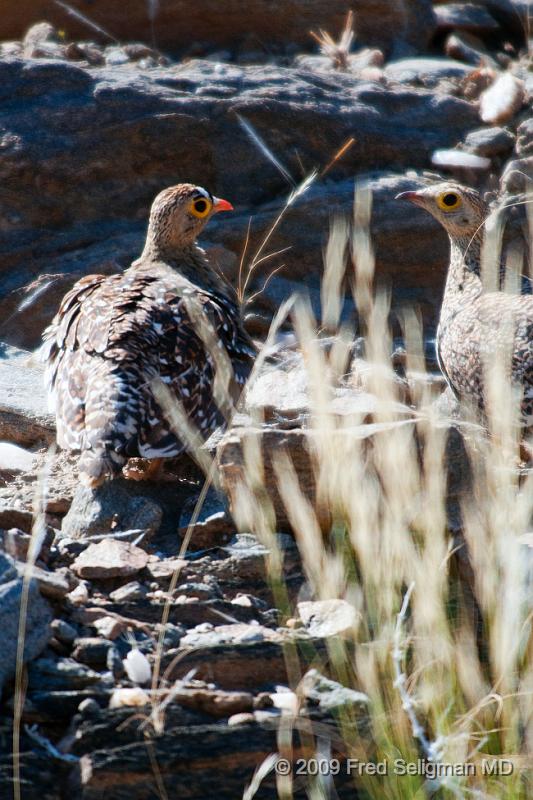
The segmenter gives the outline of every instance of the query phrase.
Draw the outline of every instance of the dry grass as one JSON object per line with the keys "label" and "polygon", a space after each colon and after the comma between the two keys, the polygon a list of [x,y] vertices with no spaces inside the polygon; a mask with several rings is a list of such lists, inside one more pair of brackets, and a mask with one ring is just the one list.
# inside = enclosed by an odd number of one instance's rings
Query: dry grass
{"label": "dry grass", "polygon": [[[281,309],[254,370],[256,375],[285,315],[290,312],[308,374],[310,411],[309,423],[317,500],[310,500],[286,452],[275,453],[274,464],[279,490],[301,554],[305,576],[315,599],[343,598],[355,607],[357,621],[347,638],[328,640],[328,659],[321,669],[343,684],[367,693],[369,701],[367,726],[361,727],[355,712],[347,708],[336,719],[337,728],[318,726],[294,713],[283,714],[278,732],[278,752],[259,766],[244,796],[251,800],[280,757],[290,758],[296,745],[323,759],[332,754],[365,762],[388,762],[388,774],[356,776],[354,783],[365,798],[407,800],[435,797],[522,800],[532,796],[533,706],[531,559],[521,539],[530,529],[533,501],[531,473],[518,471],[519,437],[516,422],[517,401],[506,378],[507,351],[487,367],[488,425],[461,423],[472,475],[462,497],[462,533],[459,541],[448,531],[446,448],[450,423],[436,412],[431,384],[419,378],[424,371],[422,333],[415,313],[406,314],[403,320],[412,405],[408,419],[399,409],[404,399],[390,362],[389,300],[385,294],[373,294],[374,261],[369,231],[371,195],[363,189],[357,193],[352,221],[334,221],[325,259],[322,322],[315,321],[306,302],[293,300]],[[246,445],[246,475],[234,511],[236,519],[268,546],[267,573],[282,620],[294,614],[283,581],[283,554],[277,549],[275,514],[264,485],[262,454],[252,439]],[[331,411],[331,400],[355,332],[339,328],[341,288],[346,277],[360,312],[368,366],[366,386],[378,400],[372,427],[356,415],[341,418]],[[160,670],[164,631],[163,623],[153,675],[151,728],[158,734],[164,731],[164,711],[173,694]],[[209,483],[216,478],[214,464],[206,458],[178,410],[168,409],[173,424],[195,452]],[[290,686],[298,699],[303,671],[296,649],[287,645],[286,660]],[[309,778],[309,798],[336,797],[330,780]],[[422,758],[427,773],[398,775],[393,768],[398,759],[414,765]],[[487,774],[482,765],[503,758],[513,764],[511,775]],[[319,343],[320,329],[338,329],[337,342],[327,355]],[[277,777],[278,797],[292,798],[293,783],[291,775]],[[468,765],[469,774],[449,774],[448,764]],[[153,762],[161,797],[166,795],[153,750]],[[177,571],[168,590],[171,597],[179,576]],[[168,602],[162,622],[168,621]],[[203,331],[206,344],[211,332]]]}

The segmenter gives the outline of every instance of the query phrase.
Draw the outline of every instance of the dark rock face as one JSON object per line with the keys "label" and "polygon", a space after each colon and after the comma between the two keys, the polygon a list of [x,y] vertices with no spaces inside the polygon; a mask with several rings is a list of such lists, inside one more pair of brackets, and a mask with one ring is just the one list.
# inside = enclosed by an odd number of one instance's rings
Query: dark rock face
{"label": "dark rock face", "polygon": [[[265,48],[290,44],[310,45],[309,29],[321,27],[336,32],[342,28],[348,10],[351,6],[356,13],[358,38],[365,44],[375,44],[390,50],[396,47],[409,45],[423,48],[427,45],[434,25],[434,18],[431,0],[360,0],[348,3],[343,0],[269,0],[247,0],[245,14],[241,0],[228,0],[222,5],[214,0],[199,0],[193,4],[185,0],[150,2],[143,0],[129,0],[127,15],[122,0],[98,0],[88,3],[84,0],[72,0],[71,7],[84,13],[95,23],[121,41],[140,41],[152,44],[153,38],[162,49],[172,52],[206,42],[219,47],[244,47],[262,52]],[[87,37],[88,26],[45,0],[23,0],[3,18],[4,38],[21,38],[28,26],[43,18],[68,31],[72,38]]]}
{"label": "dark rock face", "polygon": [[[23,580],[18,574],[13,561],[9,556],[0,553],[0,628],[2,632],[2,646],[0,650],[0,692],[5,681],[14,676],[16,663],[19,617],[19,612],[23,590]],[[47,601],[40,595],[36,581],[31,581],[29,586],[24,655],[24,660],[28,661],[35,658],[45,647],[50,637],[49,625],[52,619],[51,611]]]}
{"label": "dark rock face", "polygon": [[[424,168],[435,148],[453,146],[476,121],[475,106],[452,96],[403,86],[359,82],[347,75],[318,74],[275,66],[241,67],[203,62],[145,71],[127,68],[84,69],[62,61],[7,59],[0,61],[2,159],[0,167],[2,248],[0,266],[0,313],[4,321],[3,339],[33,349],[67,288],[82,275],[94,272],[112,273],[128,265],[141,249],[149,205],[160,188],[187,179],[231,199],[238,211],[233,218],[211,223],[204,239],[223,243],[212,255],[229,274],[236,272],[250,215],[254,215],[250,254],[272,222],[288,194],[285,181],[256,148],[239,125],[236,112],[250,122],[295,175],[301,174],[298,159],[307,167],[324,166],[344,142],[353,137],[355,143],[329,173],[328,183],[317,184],[290,209],[272,240],[272,249],[292,248],[280,258],[269,260],[256,275],[260,286],[267,272],[284,262],[281,278],[317,287],[322,269],[320,254],[331,212],[351,214],[353,175],[383,169],[402,171],[407,167]],[[390,230],[390,212],[400,221],[406,214],[390,205],[378,233],[378,273],[394,274],[396,290],[414,288],[418,282],[394,230]],[[420,252],[407,257],[426,259],[436,227],[421,216]],[[382,199],[392,199],[398,186],[376,181]],[[274,279],[270,298],[277,304],[280,284]],[[293,287],[284,285],[282,295]]]}

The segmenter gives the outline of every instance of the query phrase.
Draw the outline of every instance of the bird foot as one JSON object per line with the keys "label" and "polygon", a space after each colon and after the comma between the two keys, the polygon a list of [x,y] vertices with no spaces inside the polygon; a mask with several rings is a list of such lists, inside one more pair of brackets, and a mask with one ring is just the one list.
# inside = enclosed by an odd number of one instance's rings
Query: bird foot
{"label": "bird foot", "polygon": [[129,480],[140,481],[156,481],[161,479],[163,471],[163,458],[150,459],[140,458],[131,458],[123,468],[122,472],[125,478]]}

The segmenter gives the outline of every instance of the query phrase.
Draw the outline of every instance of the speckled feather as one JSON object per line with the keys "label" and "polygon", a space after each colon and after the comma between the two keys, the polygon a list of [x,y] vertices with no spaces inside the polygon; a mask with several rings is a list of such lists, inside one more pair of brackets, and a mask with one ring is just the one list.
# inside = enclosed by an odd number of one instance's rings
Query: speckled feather
{"label": "speckled feather", "polygon": [[80,474],[89,483],[117,473],[130,455],[152,458],[177,456],[185,447],[173,432],[152,391],[152,382],[160,378],[178,400],[192,425],[206,438],[225,420],[213,397],[216,363],[191,319],[189,302],[194,301],[204,315],[218,343],[227,352],[233,370],[229,390],[234,400],[238,397],[251,368],[256,349],[242,326],[239,309],[230,289],[210,267],[203,251],[194,244],[195,230],[179,250],[173,242],[171,255],[154,241],[153,214],[146,247],[141,258],[122,274],[109,277],[94,275],[81,279],[65,297],[55,318],[45,333],[44,357],[47,364],[47,380],[57,419],[57,437],[60,447],[82,451]]}
{"label": "speckled feather", "polygon": [[[485,221],[488,215],[488,208],[476,191],[451,183],[444,183],[413,193],[407,193],[408,199],[429,211],[447,230],[450,240],[450,261],[437,332],[437,352],[440,367],[455,395],[469,400],[483,412],[486,401],[483,378],[486,364],[511,344],[512,348],[510,371],[510,380],[523,392],[521,409],[524,426],[533,426],[533,297],[529,294],[515,294],[485,291],[481,277],[481,251]],[[454,214],[439,208],[436,200],[448,193],[457,193],[462,200],[459,210]],[[500,286],[505,271],[500,266]],[[522,284],[522,289],[530,290],[529,286]]]}

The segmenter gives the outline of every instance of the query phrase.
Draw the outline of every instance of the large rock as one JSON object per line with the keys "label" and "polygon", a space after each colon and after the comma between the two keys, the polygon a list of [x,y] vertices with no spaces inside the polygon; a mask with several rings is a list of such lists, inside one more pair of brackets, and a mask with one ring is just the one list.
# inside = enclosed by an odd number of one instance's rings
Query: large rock
{"label": "large rock", "polygon": [[309,169],[326,164],[345,142],[353,136],[355,143],[321,180],[293,204],[269,242],[268,252],[290,246],[290,250],[265,262],[257,273],[257,287],[262,285],[266,273],[284,263],[286,268],[269,285],[271,306],[296,286],[317,287],[322,270],[321,253],[332,212],[351,213],[354,175],[366,175],[387,169],[397,178],[375,174],[378,274],[393,276],[396,293],[423,291],[431,284],[434,299],[440,289],[439,269],[436,289],[433,266],[446,264],[445,234],[435,235],[437,224],[392,202],[394,193],[405,187],[396,176],[407,169],[427,167],[433,150],[454,146],[478,122],[474,105],[442,92],[361,82],[346,74],[318,74],[280,66],[243,67],[202,62],[144,71],[128,67],[85,69],[60,60],[7,58],[0,62],[0,95],[6,99],[0,118],[2,204],[0,222],[3,244],[0,260],[0,316],[7,321],[2,334],[10,343],[32,349],[68,287],[82,275],[96,271],[110,274],[129,264],[142,247],[148,209],[155,194],[165,186],[183,180],[195,181],[232,200],[238,211],[233,217],[211,222],[203,241],[220,243],[210,251],[228,275],[237,273],[249,216],[254,215],[248,257],[252,255],[289,194],[285,181],[239,126],[236,112],[248,120],[295,175],[301,175],[300,161]]}
{"label": "large rock", "polygon": [[[2,646],[0,650],[0,694],[4,682],[15,674],[21,600],[23,593],[23,579],[18,574],[14,561],[8,556],[0,552],[0,629],[2,633]],[[52,618],[51,610],[46,600],[41,596],[36,581],[32,580],[29,585],[24,648],[24,662],[29,661],[37,657],[45,647],[51,635],[49,626]]]}
{"label": "large rock", "polygon": [[[361,42],[379,45],[387,49],[408,45],[425,48],[435,27],[431,0],[330,0],[326,4],[321,0],[247,0],[244,14],[242,0],[227,0],[223,5],[215,0],[196,0],[195,4],[184,0],[164,0],[157,2],[142,0],[129,0],[126,10],[123,0],[70,0],[71,9],[82,11],[92,21],[121,41],[137,40],[152,44],[154,39],[163,50],[174,52],[189,48],[194,43],[234,48],[241,46],[261,52],[268,46],[311,44],[309,29],[326,28],[335,34],[343,27],[347,11],[351,7],[355,10],[358,38]],[[87,24],[67,13],[64,9],[45,0],[22,0],[4,12],[2,23],[4,38],[21,38],[28,26],[42,19],[49,20],[79,40],[95,33]]]}

